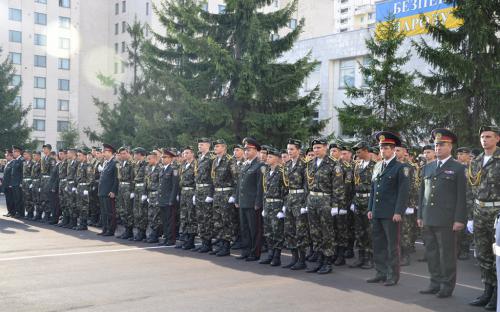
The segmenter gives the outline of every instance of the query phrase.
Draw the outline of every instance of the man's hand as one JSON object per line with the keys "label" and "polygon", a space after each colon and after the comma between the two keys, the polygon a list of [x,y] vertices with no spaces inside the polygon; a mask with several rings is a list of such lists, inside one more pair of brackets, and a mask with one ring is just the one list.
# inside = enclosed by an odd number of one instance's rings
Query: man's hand
{"label": "man's hand", "polygon": [[453,227],[453,231],[458,232],[463,230],[465,226],[463,223],[459,222],[454,222]]}
{"label": "man's hand", "polygon": [[115,198],[115,194],[112,192],[111,192],[107,195],[111,198]]}
{"label": "man's hand", "polygon": [[238,208],[240,207],[239,204],[235,203],[235,207]]}
{"label": "man's hand", "polygon": [[372,212],[370,211],[368,211],[367,214],[368,219],[371,220],[372,220],[373,216]]}
{"label": "man's hand", "polygon": [[392,219],[393,222],[401,222],[402,220],[402,218],[400,214],[394,214],[393,218]]}
{"label": "man's hand", "polygon": [[419,228],[423,228],[423,220],[421,219],[417,219],[417,224]]}

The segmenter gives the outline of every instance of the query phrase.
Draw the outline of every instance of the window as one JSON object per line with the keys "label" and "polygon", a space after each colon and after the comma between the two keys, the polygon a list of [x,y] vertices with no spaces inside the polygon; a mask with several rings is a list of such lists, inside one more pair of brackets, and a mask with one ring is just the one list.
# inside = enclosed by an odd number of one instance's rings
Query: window
{"label": "window", "polygon": [[59,0],[59,6],[65,8],[70,8],[70,0]]}
{"label": "window", "polygon": [[47,15],[43,13],[41,13],[35,12],[34,15],[35,20],[35,24],[43,25],[47,25]]}
{"label": "window", "polygon": [[59,16],[59,26],[60,28],[64,28],[66,29],[70,28],[70,24],[71,20],[69,17],[65,17]]}
{"label": "window", "polygon": [[342,3],[340,4],[344,4],[348,2],[348,0],[341,0],[340,2]]}
{"label": "window", "polygon": [[121,51],[122,53],[126,52],[126,43],[123,41],[121,44]]}
{"label": "window", "polygon": [[9,20],[16,21],[22,21],[22,11],[20,9],[10,8],[9,9]]}
{"label": "window", "polygon": [[207,4],[206,2],[202,4],[202,9],[203,11],[208,12],[208,2]]}
{"label": "window", "polygon": [[355,84],[355,61],[353,60],[345,60],[340,62],[340,82],[339,87],[342,88],[349,87],[353,87]]}
{"label": "window", "polygon": [[45,131],[45,120],[39,119],[34,119],[33,122],[33,129],[36,131]]}
{"label": "window", "polygon": [[119,13],[119,3],[115,3],[115,15],[118,15]]}
{"label": "window", "polygon": [[271,35],[271,40],[274,41],[278,40],[280,38],[279,34],[274,33],[272,34]]}
{"label": "window", "polygon": [[342,19],[340,21],[341,24],[344,24],[348,22],[348,19],[346,18]]}
{"label": "window", "polygon": [[113,95],[117,95],[118,92],[117,87],[115,84],[113,87]]}
{"label": "window", "polygon": [[70,48],[70,39],[68,38],[59,38],[59,48],[62,49],[69,50]]}
{"label": "window", "polygon": [[146,2],[146,14],[148,17],[149,13],[149,2]]}
{"label": "window", "polygon": [[296,29],[297,25],[297,19],[291,19],[289,22],[289,28],[292,29]]}
{"label": "window", "polygon": [[69,101],[67,100],[63,100],[59,99],[58,102],[58,110],[61,111],[69,111]]}
{"label": "window", "polygon": [[46,46],[46,36],[41,34],[35,34],[34,37],[34,44],[37,45],[42,46]]}
{"label": "window", "polygon": [[218,5],[218,12],[219,14],[223,14],[225,11],[226,6],[224,5]]}
{"label": "window", "polygon": [[340,32],[344,32],[348,31],[348,28],[342,28],[341,27]]}
{"label": "window", "polygon": [[58,79],[58,90],[65,91],[69,91],[70,87],[70,81],[67,79]]}
{"label": "window", "polygon": [[373,13],[368,13],[368,18],[370,21],[373,17]]}
{"label": "window", "polygon": [[14,75],[13,74],[12,79],[10,82],[10,86],[14,86],[15,87],[20,86],[21,82],[21,76],[19,75]]}
{"label": "window", "polygon": [[126,11],[126,1],[122,1],[122,13],[125,13]]}
{"label": "window", "polygon": [[22,57],[21,58],[21,53],[10,52],[9,55],[9,60],[14,64],[20,65]]}
{"label": "window", "polygon": [[33,104],[33,108],[36,109],[38,109],[45,110],[46,106],[46,99],[44,98],[34,98]]}
{"label": "window", "polygon": [[47,4],[47,0],[35,0],[35,3]]}
{"label": "window", "polygon": [[115,43],[114,47],[115,45],[115,54],[118,54],[119,52],[119,44],[117,43]]}
{"label": "window", "polygon": [[57,132],[63,132],[68,130],[69,128],[69,121],[57,121]]}
{"label": "window", "polygon": [[118,74],[118,64],[116,61],[114,64],[114,74]]}
{"label": "window", "polygon": [[115,23],[115,35],[118,35],[119,31],[119,23]]}
{"label": "window", "polygon": [[126,63],[122,61],[121,64],[121,73],[124,73],[125,72],[126,64]]}
{"label": "window", "polygon": [[34,80],[34,86],[35,88],[44,89],[46,88],[46,78],[44,77],[36,77],[35,75]]}
{"label": "window", "polygon": [[347,13],[349,10],[349,8],[342,8],[340,11],[341,14]]}
{"label": "window", "polygon": [[[369,81],[371,81],[372,77],[370,76],[364,76],[362,72],[361,74],[363,75],[362,82],[362,86],[365,87],[367,86]],[[370,65],[370,59],[368,57],[364,57],[363,60],[363,67],[368,68]]]}
{"label": "window", "polygon": [[59,58],[58,61],[58,67],[59,69],[68,70],[70,69],[70,59],[66,58]]}
{"label": "window", "polygon": [[127,26],[126,28],[126,22],[124,21],[122,21],[122,33],[125,33],[126,31]]}
{"label": "window", "polygon": [[34,58],[34,66],[37,67],[46,67],[46,56],[39,55],[35,55]]}
{"label": "window", "polygon": [[279,3],[278,0],[274,0],[272,6],[273,4],[275,8],[278,8],[279,7]]}
{"label": "window", "polygon": [[21,43],[22,41],[22,33],[19,31],[9,30],[9,40],[10,42],[14,42]]}
{"label": "window", "polygon": [[16,106],[21,106],[21,96],[16,96],[13,102],[11,103]]}

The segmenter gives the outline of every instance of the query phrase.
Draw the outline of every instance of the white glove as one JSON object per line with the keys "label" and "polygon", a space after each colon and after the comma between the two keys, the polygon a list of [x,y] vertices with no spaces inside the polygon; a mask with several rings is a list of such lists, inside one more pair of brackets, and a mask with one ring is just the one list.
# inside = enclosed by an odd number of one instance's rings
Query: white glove
{"label": "white glove", "polygon": [[350,207],[350,209],[353,213],[354,212],[356,211],[356,207],[354,203],[352,203]]}
{"label": "white glove", "polygon": [[233,196],[231,196],[228,201],[228,203],[232,204],[235,203],[236,200],[235,199]]}
{"label": "white glove", "polygon": [[334,216],[338,215],[339,213],[339,209],[337,208],[331,208],[331,215]]}
{"label": "white glove", "polygon": [[285,216],[286,215],[282,212],[280,212],[277,214],[277,218],[279,219],[283,219]]}
{"label": "white glove", "polygon": [[410,215],[414,214],[414,208],[412,208],[408,207],[407,209],[406,207],[405,213],[406,215]]}
{"label": "white glove", "polygon": [[97,190],[97,187],[93,186],[95,187],[92,187],[93,192],[94,191]]}
{"label": "white glove", "polygon": [[131,193],[130,195],[130,199],[134,199],[135,197],[135,193]]}
{"label": "white glove", "polygon": [[147,200],[147,196],[146,195],[142,195],[141,197],[141,201],[143,201],[143,202]]}
{"label": "white glove", "polygon": [[193,205],[197,204],[196,203],[196,197],[194,194],[192,198]]}
{"label": "white glove", "polygon": [[308,212],[307,209],[308,208],[301,208],[300,210],[300,214],[306,214]]}
{"label": "white glove", "polygon": [[178,194],[176,197],[176,201],[179,201],[180,198]]}
{"label": "white glove", "polygon": [[468,220],[467,223],[467,230],[470,231],[468,232],[472,234],[473,232],[473,227],[474,221],[472,220]]}
{"label": "white glove", "polygon": [[287,206],[283,206],[282,208],[282,212],[285,213],[286,213],[287,208],[285,207]]}
{"label": "white glove", "polygon": [[84,196],[88,196],[89,194],[88,190],[84,190],[83,194]]}
{"label": "white glove", "polygon": [[207,196],[205,200],[205,203],[212,203],[213,202],[213,198],[208,196]]}
{"label": "white glove", "polygon": [[101,172],[102,172],[104,167],[101,165],[98,166],[98,171]]}
{"label": "white glove", "polygon": [[346,215],[348,213],[346,209],[339,209],[339,215]]}
{"label": "white glove", "polygon": [[265,217],[266,215],[265,209],[264,211],[263,209],[261,213],[262,217]]}
{"label": "white glove", "polygon": [[33,188],[33,184],[30,184],[29,187],[31,190]]}
{"label": "white glove", "polygon": [[75,192],[76,194],[77,188],[73,187],[72,190],[72,192]]}
{"label": "white glove", "polygon": [[150,203],[150,200],[151,199],[147,198],[147,202]]}

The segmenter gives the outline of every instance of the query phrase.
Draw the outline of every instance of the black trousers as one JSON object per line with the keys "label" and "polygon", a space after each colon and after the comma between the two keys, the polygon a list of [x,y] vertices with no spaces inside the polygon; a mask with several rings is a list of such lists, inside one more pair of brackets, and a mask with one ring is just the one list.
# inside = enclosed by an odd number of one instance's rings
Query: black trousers
{"label": "black trousers", "polygon": [[13,209],[16,214],[24,217],[25,214],[23,202],[22,190],[20,186],[12,186],[11,190],[12,190],[13,205]]}
{"label": "black trousers", "polygon": [[110,232],[114,233],[115,227],[114,229],[113,214],[113,206],[112,199],[108,196],[99,196],[101,220],[102,220],[103,232]]}
{"label": "black trousers", "polygon": [[248,256],[253,256],[260,257],[260,242],[262,237],[262,233],[261,228],[262,223],[257,215],[258,213],[260,218],[261,209],[256,211],[253,207],[251,208],[239,208],[240,216],[240,227],[241,237],[242,243],[244,247],[242,254]]}
{"label": "black trousers", "polygon": [[400,269],[399,263],[400,261],[400,223],[394,222],[390,219],[372,219],[372,232],[373,248],[375,268],[378,276],[382,276],[395,281],[399,281]]}
{"label": "black trousers", "polygon": [[51,214],[53,220],[58,220],[61,213],[60,209],[58,192],[49,191],[49,199]]}
{"label": "black trousers", "polygon": [[425,245],[425,249],[428,267],[431,279],[431,287],[436,288],[440,288],[446,291],[453,291],[456,283],[456,234],[451,227],[424,226],[422,234]]}
{"label": "black trousers", "polygon": [[161,207],[160,205],[160,210],[163,228],[163,233],[166,239],[166,242],[175,242],[176,238],[176,209],[175,205],[170,206],[168,205],[162,205]]}
{"label": "black trousers", "polygon": [[13,190],[9,186],[5,186],[4,188],[4,192],[6,200],[7,209],[9,214],[14,215],[15,213],[14,203],[13,196]]}

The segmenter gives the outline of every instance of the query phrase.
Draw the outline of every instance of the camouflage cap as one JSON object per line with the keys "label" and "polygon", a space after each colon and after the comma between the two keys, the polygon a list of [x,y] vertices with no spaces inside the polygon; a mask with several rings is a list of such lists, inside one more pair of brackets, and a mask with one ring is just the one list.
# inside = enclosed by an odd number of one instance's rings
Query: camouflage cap
{"label": "camouflage cap", "polygon": [[289,140],[288,138],[287,144],[295,145],[298,149],[300,149],[302,145],[302,142],[300,140],[291,138]]}
{"label": "camouflage cap", "polygon": [[482,132],[489,131],[495,132],[498,135],[500,135],[500,127],[494,126],[481,126],[479,132],[480,135]]}

